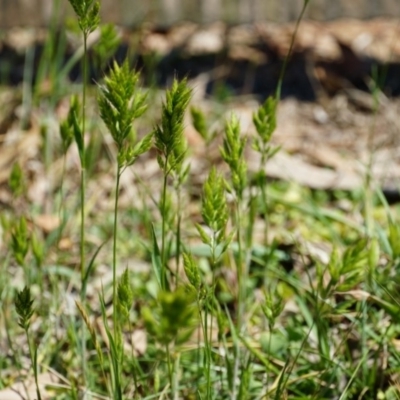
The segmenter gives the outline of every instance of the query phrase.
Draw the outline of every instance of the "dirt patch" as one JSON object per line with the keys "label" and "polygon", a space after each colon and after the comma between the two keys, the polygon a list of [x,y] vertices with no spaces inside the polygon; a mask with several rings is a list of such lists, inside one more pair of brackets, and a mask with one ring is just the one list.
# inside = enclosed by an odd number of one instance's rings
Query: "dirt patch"
{"label": "dirt patch", "polygon": [[[374,180],[386,190],[397,190],[400,169],[399,126],[398,117],[400,102],[397,97],[400,92],[400,46],[395,39],[400,33],[399,20],[382,18],[369,21],[341,20],[325,23],[302,21],[282,87],[282,100],[279,107],[278,127],[273,140],[283,149],[266,168],[270,176],[292,180],[311,187],[327,189],[332,188],[351,189],[360,186],[367,170],[371,169]],[[121,30],[122,43],[116,55],[121,60],[129,53],[134,55],[132,61],[142,72],[145,84],[155,83],[160,86],[168,86],[174,76],[189,78],[194,90],[194,102],[209,111],[215,109],[215,100],[223,93],[232,100],[225,104],[225,117],[233,111],[239,115],[245,132],[252,134],[251,114],[267,96],[275,93],[277,81],[290,45],[294,24],[260,24],[232,26],[219,22],[207,26],[190,23],[183,23],[164,29],[148,26],[135,31]],[[16,84],[22,82],[25,61],[29,48],[34,48],[33,70],[37,70],[46,38],[45,31],[20,29],[5,32],[0,43],[0,56],[5,66],[9,62],[10,82]],[[10,130],[15,137],[15,128],[21,109],[22,98],[18,91],[12,96],[8,90],[2,97],[4,104],[0,118],[0,127],[9,166],[11,151],[6,147]],[[79,41],[67,36],[65,61],[79,48]],[[69,80],[79,80],[80,72],[78,65],[69,74]],[[250,169],[258,167],[256,155],[249,153]],[[92,81],[99,81],[105,72],[92,70]],[[202,147],[197,145],[194,157],[203,158]],[[188,133],[192,129],[188,119]],[[223,119],[218,127],[222,131]],[[4,180],[8,173],[4,168]]]}

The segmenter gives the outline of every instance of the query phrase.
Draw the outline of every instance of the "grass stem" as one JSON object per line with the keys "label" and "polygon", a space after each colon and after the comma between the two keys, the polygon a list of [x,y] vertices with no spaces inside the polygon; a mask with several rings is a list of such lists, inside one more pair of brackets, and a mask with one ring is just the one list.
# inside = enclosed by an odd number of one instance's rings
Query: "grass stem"
{"label": "grass stem", "polygon": [[113,283],[113,321],[114,337],[117,338],[117,322],[118,324],[117,317],[118,314],[117,307],[118,296],[117,291],[117,278],[116,274],[117,266],[117,244],[118,214],[119,190],[120,185],[121,169],[119,165],[117,168],[117,172],[115,188],[116,192],[114,202],[114,211],[113,234],[113,259],[112,263]]}
{"label": "grass stem", "polygon": [[[84,30],[83,35],[84,48],[83,67],[83,72],[82,105],[82,128],[81,132],[83,145],[81,151],[80,160],[81,158],[81,169],[80,192],[80,207],[81,213],[80,236],[80,261],[81,283],[81,302],[84,306],[86,302],[86,286],[85,279],[86,281],[85,244],[85,209],[86,187],[86,161],[85,142],[86,116],[86,88],[87,82],[86,78],[87,70],[87,37],[88,35]],[[85,324],[82,324],[82,371],[84,379],[84,383],[86,386],[87,378],[86,353],[86,328]]]}

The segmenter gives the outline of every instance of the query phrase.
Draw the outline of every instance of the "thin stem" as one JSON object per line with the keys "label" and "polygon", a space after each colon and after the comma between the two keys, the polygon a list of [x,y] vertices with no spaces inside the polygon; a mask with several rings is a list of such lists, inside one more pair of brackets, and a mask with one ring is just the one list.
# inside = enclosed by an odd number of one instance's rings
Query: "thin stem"
{"label": "thin stem", "polygon": [[278,84],[276,90],[276,99],[279,100],[281,96],[281,92],[283,81],[284,76],[293,50],[295,40],[300,23],[302,20],[306,10],[309,0],[304,0],[303,6],[299,16],[297,20],[296,21],[295,29],[290,42],[289,50],[284,60],[282,68],[279,75]]}
{"label": "thin stem", "polygon": [[180,184],[177,188],[177,211],[178,215],[177,219],[176,240],[176,253],[175,257],[176,265],[176,270],[175,285],[177,288],[178,284],[178,273],[180,257],[181,234],[181,219],[182,215],[181,210],[181,197]]}
{"label": "thin stem", "polygon": [[[86,159],[84,139],[85,133],[85,121],[86,99],[86,82],[87,60],[87,32],[83,31],[84,52],[83,63],[83,78],[82,101],[82,132],[81,130],[83,144],[80,155],[81,159],[81,170],[80,193],[81,222],[80,231],[80,254],[81,286],[81,302],[84,306],[86,297],[85,268],[85,201],[86,193],[85,189],[86,185],[86,173],[85,169]],[[82,324],[82,371],[84,379],[85,385],[87,380],[86,361],[86,329],[85,324]]]}
{"label": "thin stem", "polygon": [[[58,233],[56,242],[57,244],[57,253],[59,256],[60,252],[60,243],[62,236],[63,230],[65,226],[66,218],[64,204],[64,183],[66,172],[66,150],[64,153],[61,179],[60,188],[60,203],[58,209],[58,216],[60,223],[59,227],[58,228]],[[59,263],[57,261],[57,269]]]}
{"label": "thin stem", "polygon": [[[80,249],[81,269],[81,280],[83,284],[85,274],[85,231],[84,227],[85,217],[85,181],[86,177],[85,170],[85,145],[82,146],[81,167],[81,233]],[[83,33],[84,41],[83,73],[82,105],[82,130],[83,142],[84,144],[85,128],[85,121],[86,99],[86,82],[87,60],[87,33],[85,32]],[[81,300],[84,300],[83,296],[85,296],[82,289],[81,296]]]}
{"label": "thin stem", "polygon": [[[165,244],[166,240],[166,203],[167,189],[168,171],[165,171],[164,175],[162,195],[161,214],[162,219],[161,256],[161,264],[162,262],[161,271],[161,286],[162,290],[166,290],[167,275],[166,271],[167,267]],[[171,387],[171,391],[173,391],[173,372],[171,366],[171,357],[169,349],[169,345],[167,343],[166,348],[167,361],[168,369],[168,374]],[[165,164],[168,168],[168,154],[165,159]]]}
{"label": "thin stem", "polygon": [[260,170],[261,174],[260,175],[260,184],[261,200],[263,205],[264,211],[264,230],[263,234],[264,238],[263,237],[265,249],[264,262],[264,286],[267,287],[268,269],[268,263],[269,255],[267,251],[268,239],[269,224],[268,215],[268,207],[267,200],[268,202],[267,191],[267,181],[266,183],[267,176],[263,168],[266,164],[267,159],[266,150],[264,147],[261,158]]}
{"label": "thin stem", "polygon": [[207,386],[206,399],[211,399],[211,338],[208,337],[209,333],[208,322],[208,315],[209,297],[204,305],[205,305],[204,310],[204,315],[201,311],[200,304],[199,302],[200,316],[200,321],[203,332],[204,344],[204,351],[206,363],[206,384]]}
{"label": "thin stem", "polygon": [[[171,357],[169,348],[169,344],[166,344],[167,363],[168,369],[168,374],[171,390],[173,396],[174,389],[173,382],[173,371],[171,367]],[[174,399],[174,396],[173,397]]]}
{"label": "thin stem", "polygon": [[[162,265],[161,269],[161,288],[165,291],[166,285],[166,256],[165,252],[166,230],[166,205],[167,185],[168,173],[165,171],[163,183],[161,211],[162,222],[161,245],[161,261]],[[165,165],[168,165],[168,155],[165,161]]]}
{"label": "thin stem", "polygon": [[206,375],[207,379],[206,380],[207,389],[206,395],[206,399],[210,399],[211,397],[211,338],[209,338],[208,315],[208,309],[209,301],[207,301],[204,314],[204,323],[202,323],[203,327],[204,345],[205,349],[206,365]]}
{"label": "thin stem", "polygon": [[136,399],[139,392],[138,378],[139,368],[137,360],[135,355],[134,352],[135,345],[133,337],[134,330],[131,321],[129,321],[129,327],[131,342],[131,356],[133,367],[133,372],[132,374],[134,383],[135,393],[135,397]]}
{"label": "thin stem", "polygon": [[178,375],[180,360],[180,353],[177,353],[175,357],[173,373],[173,383],[172,398],[173,400],[177,400],[178,399],[179,389],[179,373]]}
{"label": "thin stem", "polygon": [[29,353],[32,365],[32,369],[33,369],[35,383],[36,389],[37,400],[42,400],[41,395],[39,387],[38,377],[37,368],[37,354],[35,349],[34,349],[30,339],[28,329],[25,329],[25,333],[27,338]]}
{"label": "thin stem", "polygon": [[114,215],[113,238],[113,262],[112,266],[113,274],[113,321],[114,337],[117,338],[117,288],[116,265],[117,241],[117,230],[118,226],[117,221],[118,212],[119,190],[120,183],[121,169],[119,164],[117,168],[116,189],[114,209]]}
{"label": "thin stem", "polygon": [[[211,327],[208,326],[208,315],[209,317],[208,309],[212,307],[212,302],[208,299],[205,310],[204,317],[205,318],[204,323],[204,333],[206,361],[207,391],[206,399],[211,398],[211,367],[212,359],[211,354],[212,332],[212,312],[211,315]],[[212,291],[214,291],[212,285]]]}
{"label": "thin stem", "polygon": [[[237,268],[237,275],[239,291],[238,296],[238,309],[237,328],[240,333],[242,329],[244,317],[245,307],[246,287],[245,287],[247,280],[247,267],[243,268],[242,251],[242,241],[241,222],[240,201],[236,201],[236,215],[237,237],[238,245]],[[236,382],[238,379],[239,374],[240,352],[240,346],[238,345],[238,341],[236,341],[235,352],[235,358],[233,376],[233,383],[232,398],[236,398]]]}
{"label": "thin stem", "polygon": [[80,235],[81,239],[80,246],[80,255],[81,263],[80,267],[81,271],[81,280],[82,284],[81,297],[81,301],[84,301],[85,295],[84,287],[85,271],[85,252],[84,247],[85,233],[85,229],[84,225],[85,221],[85,191],[86,193],[85,186],[85,181],[86,177],[84,165],[82,165],[81,168],[80,196],[81,206],[81,218]]}
{"label": "thin stem", "polygon": [[246,292],[245,285],[247,281],[247,268],[243,266],[242,250],[242,238],[241,219],[240,204],[238,201],[236,204],[236,214],[237,236],[238,245],[237,268],[237,273],[239,290],[238,307],[238,329],[240,332],[243,324],[244,313]]}
{"label": "thin stem", "polygon": [[[207,394],[206,399],[211,398],[211,375],[212,353],[211,349],[212,347],[213,318],[213,305],[215,293],[215,272],[217,263],[216,252],[217,242],[216,244],[217,236],[216,231],[213,231],[212,236],[211,257],[211,267],[212,273],[211,294],[208,298],[209,300],[207,303],[208,307],[206,307],[205,312],[205,324],[206,328],[205,335],[205,342],[207,358]],[[210,309],[211,320],[210,322],[210,326],[208,329],[208,310]]]}

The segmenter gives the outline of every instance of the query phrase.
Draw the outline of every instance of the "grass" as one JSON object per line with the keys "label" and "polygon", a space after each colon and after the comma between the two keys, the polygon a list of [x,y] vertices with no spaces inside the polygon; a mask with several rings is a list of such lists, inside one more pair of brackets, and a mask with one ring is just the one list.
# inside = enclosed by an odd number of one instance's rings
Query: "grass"
{"label": "grass", "polygon": [[[184,136],[192,91],[185,80],[175,80],[163,97],[161,107],[140,85],[140,77],[127,62],[113,65],[94,91],[83,76],[81,102],[75,93],[70,102],[68,115],[60,121],[59,145],[38,155],[45,181],[50,179],[51,166],[64,159],[60,184],[53,187],[47,196],[62,200],[50,202],[50,208],[29,198],[30,177],[24,163],[13,166],[8,185],[15,206],[1,211],[2,239],[0,341],[0,391],[20,380],[29,392],[29,377],[35,378],[30,398],[85,399],[394,399],[399,398],[399,285],[400,229],[395,206],[389,206],[380,192],[371,190],[368,182],[354,193],[313,191],[289,183],[268,181],[263,165],[279,151],[271,142],[276,125],[276,110],[280,95],[266,100],[253,115],[254,134],[246,136],[234,114],[221,123],[220,131],[209,132],[210,121],[197,106],[191,109],[192,121],[209,150],[221,142],[219,165],[203,172],[204,180],[199,188],[190,164],[193,156]],[[98,7],[95,2],[72,2],[83,36],[84,48],[90,32],[98,25]],[[248,172],[245,155],[249,146],[262,155],[259,172]],[[58,227],[46,228],[38,223],[38,216],[59,215]],[[102,48],[107,57],[115,39],[108,28],[104,30],[111,44]],[[337,205],[346,199],[347,212]],[[49,385],[48,372],[57,379]]]}

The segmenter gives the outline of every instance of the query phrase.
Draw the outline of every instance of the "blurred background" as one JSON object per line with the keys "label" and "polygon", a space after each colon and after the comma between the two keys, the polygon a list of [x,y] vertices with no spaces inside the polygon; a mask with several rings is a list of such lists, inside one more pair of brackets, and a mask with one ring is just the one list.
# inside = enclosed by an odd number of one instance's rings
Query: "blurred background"
{"label": "blurred background", "polygon": [[[90,45],[91,66],[90,82],[99,81],[107,68],[107,61],[115,58],[121,62],[128,54],[132,64],[141,70],[145,85],[167,87],[174,77],[199,80],[194,83],[199,93],[215,95],[216,91],[228,95],[256,95],[261,101],[275,92],[283,61],[288,52],[295,25],[304,5],[303,0],[100,0],[102,24],[116,24],[103,34],[112,36],[114,30],[118,31],[114,50],[107,55],[103,63],[95,63],[96,41],[102,33],[95,33]],[[400,0],[309,0],[304,17],[294,43],[293,53],[285,75],[281,96],[314,101],[333,96],[347,88],[370,92],[371,80],[379,76],[379,85],[387,95],[400,95],[400,43],[397,39],[400,33]],[[73,12],[68,0],[0,0],[0,84],[18,84],[24,81],[47,82],[62,75],[74,82],[82,81],[79,58],[81,44]]]}
{"label": "blurred background", "polygon": [[[215,21],[224,21],[230,23],[240,23],[262,21],[286,22],[294,20],[298,15],[303,4],[303,0],[146,0],[102,0],[101,5],[103,20],[129,27],[133,27],[147,20],[161,26],[169,25],[181,20],[189,20],[199,23],[207,23]],[[311,0],[308,7],[306,18],[318,20],[328,20],[340,18],[352,18],[365,19],[380,16],[400,16],[400,1],[393,0]],[[58,16],[71,15],[71,10],[67,1],[41,0],[0,0],[0,29],[23,25],[32,26],[43,26],[48,25],[54,13],[54,7],[59,7]]]}

